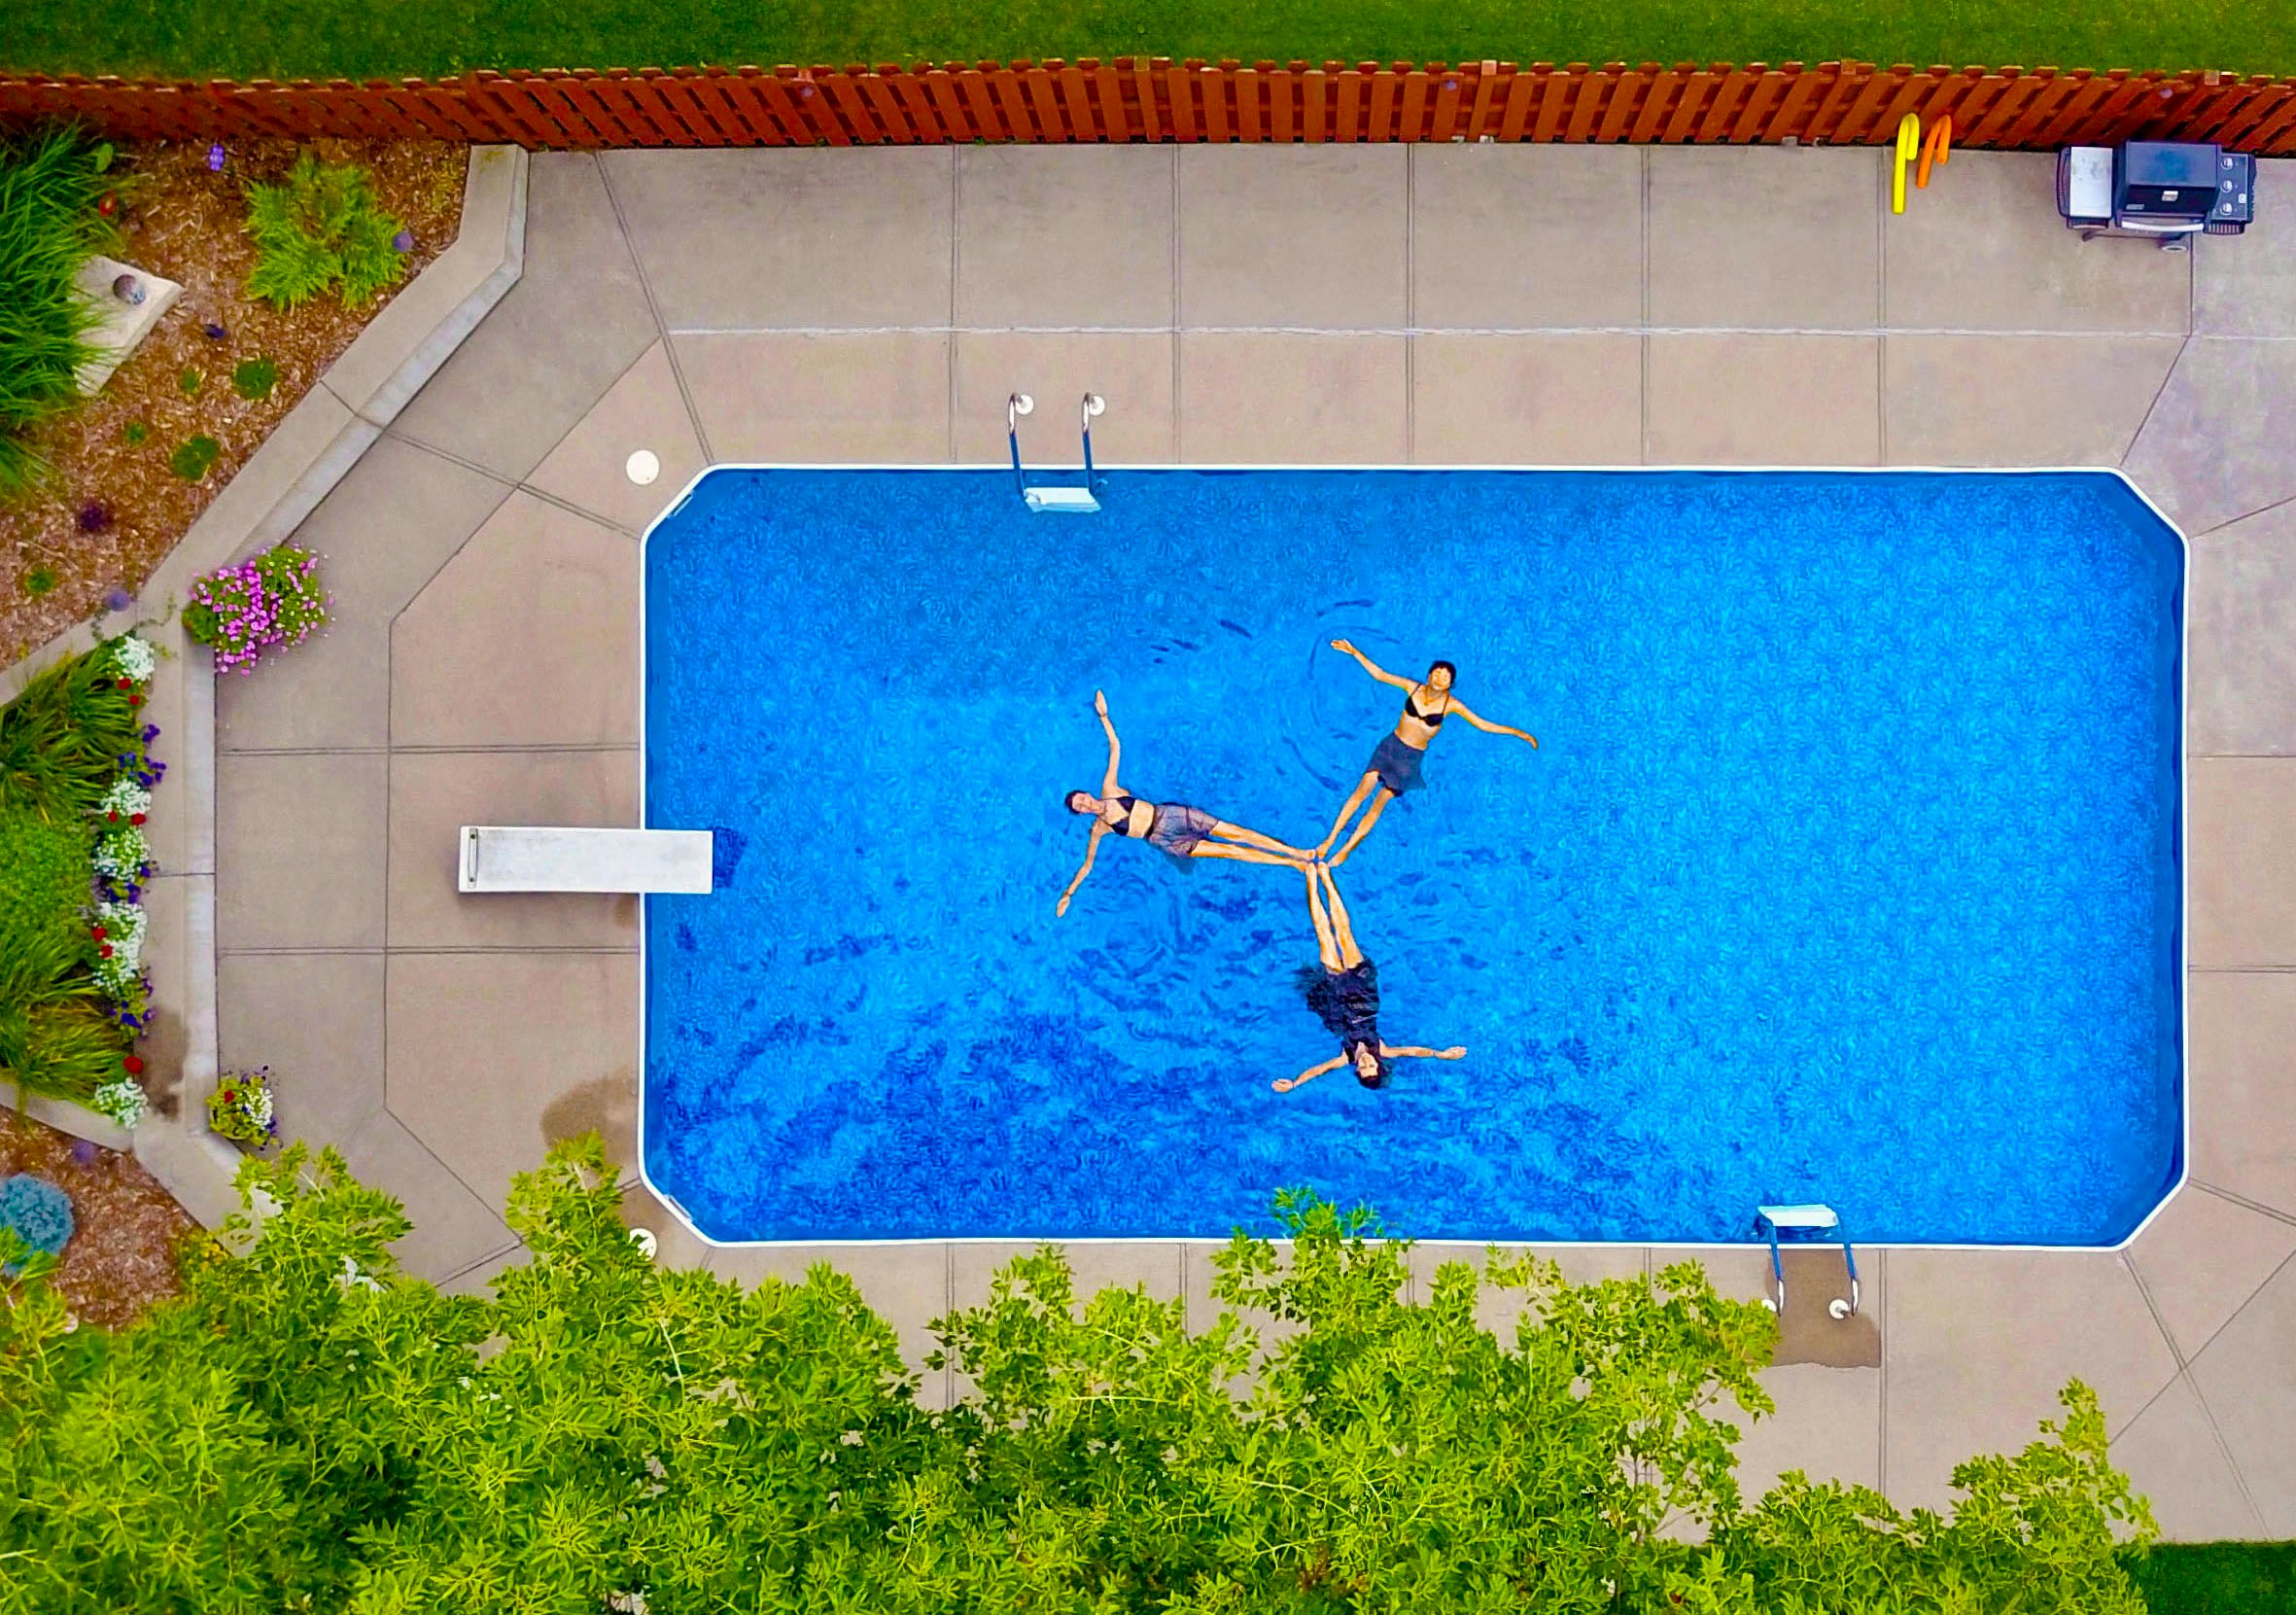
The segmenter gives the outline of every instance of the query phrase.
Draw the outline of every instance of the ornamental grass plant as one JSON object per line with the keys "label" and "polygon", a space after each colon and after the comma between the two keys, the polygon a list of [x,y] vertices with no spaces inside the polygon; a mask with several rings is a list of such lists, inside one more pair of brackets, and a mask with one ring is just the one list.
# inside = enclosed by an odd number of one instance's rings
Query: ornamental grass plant
{"label": "ornamental grass plant", "polygon": [[95,150],[75,129],[53,128],[0,140],[0,503],[21,499],[40,483],[48,468],[23,437],[29,428],[78,401],[77,371],[93,355],[87,337],[97,319],[93,305],[75,288],[74,277],[88,258],[115,246],[119,232],[96,210],[108,183],[96,164]]}

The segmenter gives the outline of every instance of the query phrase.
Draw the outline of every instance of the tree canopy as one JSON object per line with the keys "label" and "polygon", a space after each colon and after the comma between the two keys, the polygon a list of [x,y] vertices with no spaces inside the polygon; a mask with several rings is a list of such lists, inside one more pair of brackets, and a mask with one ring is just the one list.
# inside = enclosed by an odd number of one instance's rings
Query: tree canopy
{"label": "tree canopy", "polygon": [[[0,1317],[0,1611],[401,1612],[1604,1612],[2137,1615],[2144,1607],[2115,1561],[2116,1537],[2148,1538],[2149,1515],[2106,1460],[2104,1417],[2083,1386],[2021,1456],[1975,1458],[1957,1471],[1958,1511],[1901,1513],[1873,1492],[1790,1477],[1750,1506],[1736,1490],[1729,1406],[1768,1411],[1757,1377],[1775,1334],[1765,1310],[1719,1297],[1698,1268],[1577,1286],[1535,1259],[1443,1266],[1423,1300],[1406,1300],[1406,1250],[1368,1215],[1297,1195],[1278,1202],[1289,1246],[1237,1236],[1219,1258],[1220,1319],[1191,1331],[1177,1303],[1120,1288],[1081,1298],[1057,1248],[1019,1257],[996,1277],[989,1301],[941,1320],[942,1351],[969,1388],[950,1409],[927,1408],[891,1330],[835,1270],[752,1286],[657,1266],[627,1237],[612,1171],[592,1140],[561,1147],[513,1188],[509,1217],[533,1255],[484,1297],[449,1296],[398,1271],[388,1247],[409,1225],[396,1203],[354,1182],[332,1152],[248,1164],[241,1188],[277,1204],[243,1255],[192,1251],[184,1294],[123,1331],[75,1330],[32,1256]],[[1505,1335],[1484,1317],[1518,1310]]]}

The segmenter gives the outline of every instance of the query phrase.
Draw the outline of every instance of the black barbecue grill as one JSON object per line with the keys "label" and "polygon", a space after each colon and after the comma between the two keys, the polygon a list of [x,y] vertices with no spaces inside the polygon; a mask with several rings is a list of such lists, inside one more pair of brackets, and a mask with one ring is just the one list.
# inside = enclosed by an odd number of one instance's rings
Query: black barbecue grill
{"label": "black barbecue grill", "polygon": [[2070,147],[2060,151],[2057,173],[2057,207],[2065,222],[2086,241],[2100,235],[2152,238],[2167,250],[2185,250],[2194,234],[2239,235],[2252,220],[2256,162],[2251,155],[2225,152],[2214,144],[2184,142],[2129,142],[2117,147]]}

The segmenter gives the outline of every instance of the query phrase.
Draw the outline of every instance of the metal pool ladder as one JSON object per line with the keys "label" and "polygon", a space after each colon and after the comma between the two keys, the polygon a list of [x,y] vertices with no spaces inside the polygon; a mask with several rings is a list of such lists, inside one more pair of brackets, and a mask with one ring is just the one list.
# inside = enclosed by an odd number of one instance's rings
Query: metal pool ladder
{"label": "metal pool ladder", "polygon": [[1827,1314],[1838,1321],[1856,1315],[1860,1304],[1860,1287],[1853,1246],[1833,1209],[1824,1205],[1759,1206],[1756,1217],[1757,1231],[1766,1235],[1776,1289],[1775,1298],[1763,1297],[1763,1304],[1782,1317],[1786,1307],[1786,1282],[1780,1248],[1782,1234],[1800,1235],[1821,1241],[1829,1237],[1838,1241],[1843,1252],[1851,1289],[1847,1300],[1837,1297],[1828,1303]]}
{"label": "metal pool ladder", "polygon": [[1079,408],[1085,481],[1083,487],[1028,483],[1023,467],[1017,430],[1018,418],[1033,412],[1033,399],[1017,391],[1008,397],[1008,443],[1016,486],[1026,508],[1034,513],[1096,513],[1101,509],[1096,496],[1097,480],[1093,460],[1091,429],[1093,419],[1105,411],[1106,402],[1100,395],[1085,392]]}

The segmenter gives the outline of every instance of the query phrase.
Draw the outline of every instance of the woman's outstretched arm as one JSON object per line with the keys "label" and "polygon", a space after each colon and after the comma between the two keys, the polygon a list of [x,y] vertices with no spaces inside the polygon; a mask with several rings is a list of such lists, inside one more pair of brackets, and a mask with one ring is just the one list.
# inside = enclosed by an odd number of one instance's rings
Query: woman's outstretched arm
{"label": "woman's outstretched arm", "polygon": [[1064,916],[1075,892],[1092,871],[1100,840],[1110,830],[1104,820],[1096,820],[1089,838],[1087,853],[1081,865],[1056,905],[1056,917]]}
{"label": "woman's outstretched arm", "polygon": [[1270,1086],[1277,1092],[1288,1092],[1347,1063],[1346,1056],[1340,1055],[1306,1069],[1292,1077],[1274,1079]]}
{"label": "woman's outstretched arm", "polygon": [[1121,742],[1110,719],[1103,691],[1096,690],[1095,707],[1104,729],[1108,743],[1108,759],[1100,793],[1104,797],[1119,793],[1119,768],[1121,757]]}
{"label": "woman's outstretched arm", "polygon": [[1456,1061],[1465,1057],[1468,1051],[1464,1045],[1456,1045],[1441,1050],[1419,1045],[1388,1045],[1382,1042],[1381,1049],[1382,1058],[1417,1057]]}
{"label": "woman's outstretched arm", "polygon": [[1386,672],[1346,639],[1337,639],[1330,642],[1332,648],[1351,656],[1375,680],[1384,684],[1409,690],[1415,687],[1410,681]]}
{"label": "woman's outstretched arm", "polygon": [[1475,713],[1462,703],[1453,700],[1448,708],[1474,726],[1486,732],[1510,735],[1522,739],[1537,750],[1538,742],[1534,736],[1519,728],[1487,720]]}

